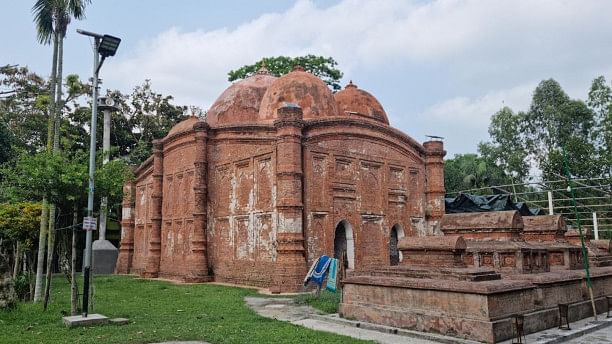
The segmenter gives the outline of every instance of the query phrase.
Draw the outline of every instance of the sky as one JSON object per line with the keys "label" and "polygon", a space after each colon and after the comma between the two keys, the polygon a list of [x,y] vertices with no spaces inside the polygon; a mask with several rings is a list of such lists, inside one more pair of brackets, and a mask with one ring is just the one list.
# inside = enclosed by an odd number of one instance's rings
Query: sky
{"label": "sky", "polygon": [[[612,1],[570,0],[443,0],[435,1],[413,0],[302,0],[292,1],[270,0],[249,1],[157,0],[93,0],[86,10],[86,19],[72,22],[64,46],[64,74],[76,73],[85,79],[91,76],[93,54],[89,38],[76,34],[76,28],[122,37],[122,41],[116,56],[106,60],[101,72],[104,87],[129,92],[149,78],[155,91],[174,96],[177,105],[194,105],[207,109],[228,85],[227,72],[268,56],[313,54],[334,57],[344,74],[342,85],[350,80],[376,97],[386,110],[391,124],[421,142],[427,139],[426,135],[443,136],[448,158],[458,154],[476,152],[478,143],[487,140],[490,117],[505,105],[516,111],[528,109],[534,88],[542,79],[555,78],[572,98],[586,99],[592,79],[600,75],[612,80]],[[34,0],[0,0],[2,10],[0,64],[21,64],[44,76],[49,76],[51,67],[51,47],[38,44],[31,11]]]}

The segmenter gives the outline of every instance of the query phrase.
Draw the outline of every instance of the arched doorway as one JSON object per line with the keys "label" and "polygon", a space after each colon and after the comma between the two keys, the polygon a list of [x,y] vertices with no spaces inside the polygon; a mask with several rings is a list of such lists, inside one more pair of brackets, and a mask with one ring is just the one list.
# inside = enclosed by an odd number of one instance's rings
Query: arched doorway
{"label": "arched doorway", "polygon": [[395,224],[391,229],[390,235],[389,246],[390,266],[398,265],[402,259],[402,255],[398,248],[398,240],[404,237],[404,233],[403,229],[400,224]]}
{"label": "arched doorway", "polygon": [[335,229],[334,238],[334,258],[341,259],[343,252],[346,251],[347,261],[348,265],[348,269],[354,269],[354,244],[352,226],[345,220],[341,220],[337,225]]}

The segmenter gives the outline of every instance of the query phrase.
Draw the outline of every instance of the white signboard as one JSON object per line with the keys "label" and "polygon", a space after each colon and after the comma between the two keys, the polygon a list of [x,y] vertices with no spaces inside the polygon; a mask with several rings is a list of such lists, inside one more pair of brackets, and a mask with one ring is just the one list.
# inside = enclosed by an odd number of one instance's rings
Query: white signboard
{"label": "white signboard", "polygon": [[97,228],[97,218],[93,217],[84,217],[83,220],[83,230],[88,231],[95,231]]}

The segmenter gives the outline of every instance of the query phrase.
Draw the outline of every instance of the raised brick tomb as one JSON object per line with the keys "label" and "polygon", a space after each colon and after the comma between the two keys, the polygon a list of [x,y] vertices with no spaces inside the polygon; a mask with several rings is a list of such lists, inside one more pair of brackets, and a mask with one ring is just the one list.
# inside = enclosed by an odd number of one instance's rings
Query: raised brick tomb
{"label": "raised brick tomb", "polygon": [[[565,224],[559,217],[541,216],[530,218],[526,221],[529,233],[525,234],[524,218],[514,211],[487,213],[449,214],[442,217],[441,230],[446,236],[402,239],[398,246],[404,257],[400,265],[353,273],[346,281],[340,312],[343,316],[386,325],[438,333],[490,343],[500,342],[513,336],[513,315],[524,314],[526,334],[558,325],[558,303],[570,303],[570,321],[588,317],[592,313],[585,284],[580,248],[565,240]],[[591,271],[597,308],[601,312],[605,310],[605,297],[612,289],[612,267],[593,267]],[[609,242],[588,243],[593,249],[609,250]]]}

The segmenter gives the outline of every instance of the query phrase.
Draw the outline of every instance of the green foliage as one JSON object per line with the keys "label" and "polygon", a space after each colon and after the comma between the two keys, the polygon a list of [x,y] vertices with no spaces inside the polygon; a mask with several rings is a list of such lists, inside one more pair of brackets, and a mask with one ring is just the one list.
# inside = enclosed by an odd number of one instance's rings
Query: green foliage
{"label": "green foliage", "polygon": [[103,196],[108,197],[108,203],[111,208],[120,204],[123,198],[123,185],[125,181],[133,177],[131,170],[125,161],[119,159],[110,161],[106,164],[97,167],[94,178],[95,186],[95,191],[99,198]]}
{"label": "green foliage", "polygon": [[31,276],[28,274],[20,273],[14,280],[14,288],[16,293],[19,300],[27,300],[29,299],[30,289],[30,284]]}
{"label": "green foliage", "polygon": [[72,158],[62,153],[54,153],[42,152],[33,155],[23,154],[18,158],[14,166],[6,168],[2,172],[4,176],[3,187],[9,190],[9,195],[12,199],[33,200],[39,200],[46,196],[53,204],[60,204],[77,200],[86,190],[85,186],[87,181],[87,167],[82,160]]}
{"label": "green foliage", "polygon": [[485,160],[498,166],[507,174],[516,176],[520,179],[524,177],[528,174],[529,170],[527,163],[527,153],[525,149],[525,145],[521,137],[522,124],[525,120],[525,114],[521,112],[515,114],[509,107],[505,107],[492,116],[489,128],[489,132],[492,142],[479,144],[479,152]]}
{"label": "green foliage", "polygon": [[588,96],[587,105],[594,110],[596,126],[594,132],[596,149],[604,171],[607,176],[612,176],[612,88],[606,84],[606,80],[602,75],[593,80],[591,88]]}
{"label": "green foliage", "polygon": [[321,332],[284,322],[259,316],[245,305],[244,297],[258,295],[252,290],[207,284],[183,285],[151,280],[144,280],[126,276],[95,277],[95,312],[111,317],[124,317],[130,319],[130,324],[119,327],[112,325],[68,329],[58,319],[59,314],[70,310],[70,290],[65,278],[58,276],[53,282],[52,301],[47,312],[40,312],[40,305],[20,303],[12,312],[0,312],[0,343],[84,343],[141,343],[198,340],[214,343],[364,343],[364,341],[325,332]]}
{"label": "green foliage", "polygon": [[13,159],[15,154],[13,144],[14,138],[12,134],[8,129],[5,123],[0,122],[0,165],[5,163],[8,161]]}
{"label": "green foliage", "polygon": [[41,206],[39,203],[23,202],[17,203],[0,203],[0,237],[11,242],[20,242],[24,250],[27,251],[31,249],[35,246],[38,233],[41,210]]}
{"label": "green foliage", "polygon": [[252,65],[245,65],[236,70],[233,70],[228,73],[228,80],[233,81],[243,79],[255,74],[264,65],[272,75],[281,76],[290,72],[295,66],[300,65],[307,71],[319,77],[330,87],[335,91],[342,89],[339,82],[343,75],[341,71],[335,68],[338,63],[331,57],[316,56],[310,54],[305,56],[291,57],[284,56],[270,57],[263,58]]}
{"label": "green foliage", "polygon": [[[43,78],[31,72],[25,67],[7,65],[0,67],[0,122],[9,131],[11,152],[24,151],[33,153],[45,147],[47,134],[47,118],[45,111],[49,100],[48,87]],[[7,146],[0,149],[8,149]],[[10,142],[2,142],[6,144]]]}
{"label": "green foliage", "polygon": [[[600,124],[604,120],[598,120],[595,111],[582,101],[571,99],[554,79],[541,81],[534,91],[529,111],[515,113],[506,106],[492,117],[489,132],[492,141],[479,144],[479,151],[485,159],[492,161],[510,175],[523,179],[527,176],[530,167],[537,167],[543,174],[544,180],[554,180],[564,175],[563,162],[560,155],[563,147],[567,152],[573,176],[586,178],[600,176],[609,167],[609,162],[602,158],[609,150],[600,148],[604,146],[601,136],[607,131]],[[605,114],[610,97],[610,90],[602,83],[603,79],[596,79],[590,93],[592,98],[588,104]]]}
{"label": "green foliage", "polygon": [[50,44],[54,33],[58,33],[63,38],[66,34],[67,25],[70,23],[70,18],[81,19],[85,16],[84,12],[86,5],[90,3],[90,0],[37,0],[32,8],[33,15],[37,30],[37,38],[40,44]]}
{"label": "green foliage", "polygon": [[[509,183],[511,179],[506,174],[503,169],[492,161],[480,156],[476,154],[456,154],[454,158],[445,160],[445,169],[444,173],[445,179],[445,186],[447,194],[453,194],[460,191],[469,189],[482,188]],[[491,190],[482,190],[482,192],[473,192],[476,194],[489,194]]]}
{"label": "green foliage", "polygon": [[[166,136],[170,129],[179,122],[187,118],[185,111],[186,107],[172,104],[173,97],[156,93],[152,88],[151,84],[148,79],[142,85],[135,87],[131,94],[125,95],[118,91],[113,91],[108,94],[116,99],[123,115],[113,115],[111,119],[111,144],[116,147],[116,153],[127,158],[130,164],[138,165],[148,158],[152,152],[152,141]],[[101,125],[98,129],[99,147],[101,147],[102,131]],[[98,117],[100,123],[102,117]]]}
{"label": "green foliage", "polygon": [[563,146],[571,160],[572,172],[575,176],[586,177],[599,176],[602,172],[592,164],[593,160],[594,147],[592,141],[591,133],[595,123],[593,113],[584,102],[577,100],[571,100],[555,80],[549,79],[541,82],[535,90],[530,108],[526,114],[522,132],[527,151],[543,172],[547,179],[552,179],[564,174],[563,163],[559,153]]}

